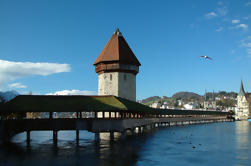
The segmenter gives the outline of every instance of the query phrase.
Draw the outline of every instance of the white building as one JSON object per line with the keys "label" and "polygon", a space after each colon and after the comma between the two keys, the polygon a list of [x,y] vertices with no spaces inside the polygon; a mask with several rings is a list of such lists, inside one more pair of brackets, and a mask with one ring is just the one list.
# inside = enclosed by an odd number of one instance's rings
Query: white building
{"label": "white building", "polygon": [[209,110],[216,110],[217,106],[216,107],[216,102],[214,94],[214,92],[213,92],[211,97],[209,94],[205,93],[204,100],[204,104],[203,102],[204,108],[204,109]]}
{"label": "white building", "polygon": [[237,108],[235,112],[235,118],[239,120],[244,120],[250,118],[251,116],[250,111],[251,113],[251,93],[245,93],[243,85],[243,83],[241,80],[241,84],[240,91],[237,97]]}
{"label": "white building", "polygon": [[198,105],[198,103],[194,102],[190,102],[186,104],[183,106],[185,109],[191,110],[196,109],[196,108]]}
{"label": "white building", "polygon": [[183,106],[184,105],[184,101],[181,99],[179,100],[178,101],[178,106]]}
{"label": "white building", "polygon": [[160,108],[163,109],[169,109],[168,103],[166,102],[164,102],[163,105],[162,104]]}
{"label": "white building", "polygon": [[154,102],[154,103],[150,105],[150,107],[155,108],[160,108],[161,106],[162,105],[158,102]]}

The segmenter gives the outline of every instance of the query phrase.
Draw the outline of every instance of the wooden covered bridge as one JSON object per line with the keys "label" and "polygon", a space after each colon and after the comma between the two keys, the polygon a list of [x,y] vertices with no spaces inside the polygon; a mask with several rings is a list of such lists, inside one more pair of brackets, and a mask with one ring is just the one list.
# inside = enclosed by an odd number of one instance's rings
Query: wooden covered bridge
{"label": "wooden covered bridge", "polygon": [[[33,95],[21,95],[8,102],[0,105],[0,136],[2,141],[7,141],[16,134],[23,132],[27,132],[27,142],[30,143],[30,131],[42,131],[49,130],[53,131],[53,139],[56,144],[57,140],[57,132],[61,130],[76,130],[76,139],[78,142],[79,136],[79,130],[87,130],[95,133],[95,137],[98,141],[100,132],[110,132],[111,140],[114,136],[114,132],[119,132],[123,134],[129,130],[133,133],[137,129],[138,132],[142,132],[145,127],[152,128],[150,127],[166,126],[184,124],[205,123],[223,121],[232,121],[232,114],[228,112],[210,111],[186,110],[162,109],[154,109],[139,103],[118,97],[112,96],[55,96]],[[61,118],[54,115],[61,112],[67,113],[72,116]],[[40,112],[40,116],[36,117],[33,115]]]}

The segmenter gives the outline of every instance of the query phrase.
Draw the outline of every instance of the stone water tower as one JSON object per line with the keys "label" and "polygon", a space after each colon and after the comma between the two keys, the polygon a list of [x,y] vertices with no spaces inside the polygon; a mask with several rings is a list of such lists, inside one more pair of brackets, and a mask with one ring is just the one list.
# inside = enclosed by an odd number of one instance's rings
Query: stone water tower
{"label": "stone water tower", "polygon": [[128,45],[121,32],[117,29],[109,40],[100,54],[94,63],[95,67],[95,71],[98,75],[98,95],[112,95],[128,99],[136,102],[136,76],[139,71],[140,62],[138,60]]}

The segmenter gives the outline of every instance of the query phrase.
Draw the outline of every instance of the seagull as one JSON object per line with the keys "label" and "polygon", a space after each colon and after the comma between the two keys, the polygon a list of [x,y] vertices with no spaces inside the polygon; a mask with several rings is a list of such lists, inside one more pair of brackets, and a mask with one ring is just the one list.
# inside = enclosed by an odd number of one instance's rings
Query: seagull
{"label": "seagull", "polygon": [[211,57],[207,56],[199,56],[205,59],[213,60]]}

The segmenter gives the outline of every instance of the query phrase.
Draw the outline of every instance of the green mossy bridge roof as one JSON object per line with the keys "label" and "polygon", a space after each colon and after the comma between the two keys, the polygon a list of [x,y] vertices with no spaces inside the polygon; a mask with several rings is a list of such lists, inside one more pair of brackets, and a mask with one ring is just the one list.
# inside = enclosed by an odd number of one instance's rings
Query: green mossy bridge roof
{"label": "green mossy bridge roof", "polygon": [[0,113],[29,112],[97,112],[104,111],[109,112],[107,111],[116,112],[114,111],[121,112],[126,112],[146,114],[152,114],[173,115],[232,115],[226,112],[212,111],[202,111],[184,110],[162,109],[155,109],[139,103],[128,100],[123,98],[112,96],[61,96],[39,95],[20,95],[9,101],[1,105],[0,106]]}

